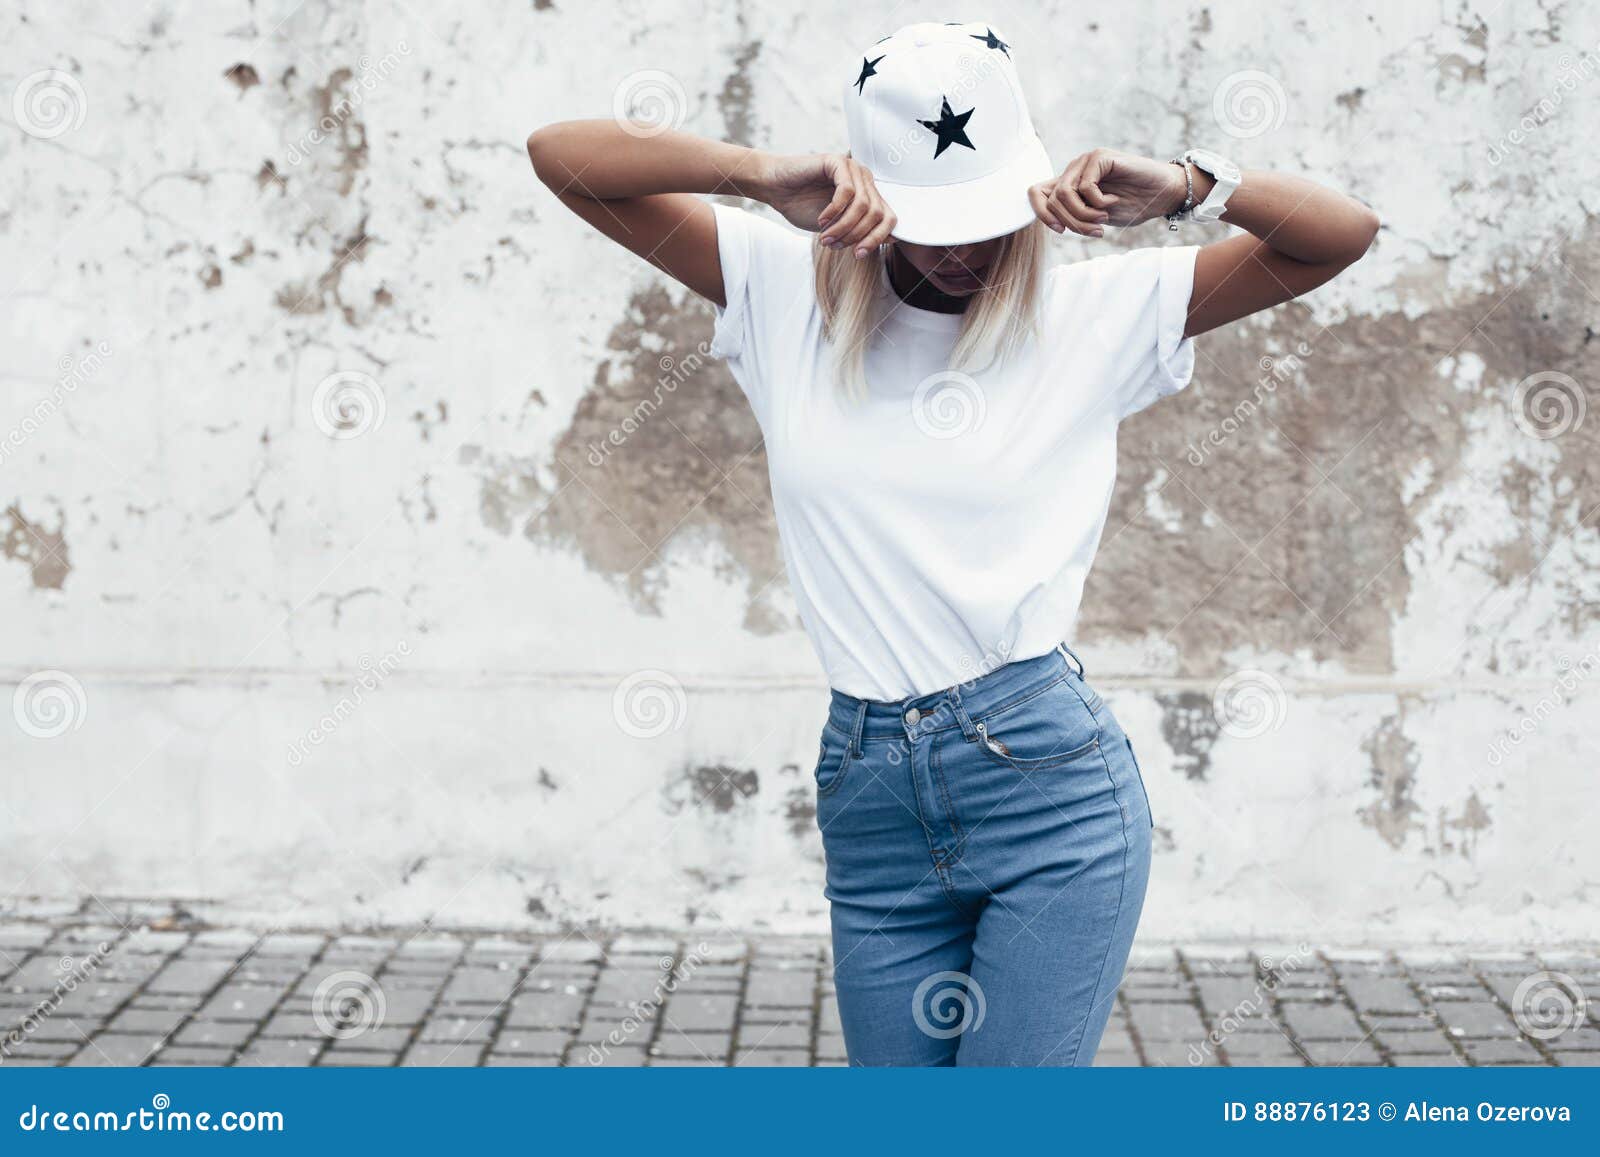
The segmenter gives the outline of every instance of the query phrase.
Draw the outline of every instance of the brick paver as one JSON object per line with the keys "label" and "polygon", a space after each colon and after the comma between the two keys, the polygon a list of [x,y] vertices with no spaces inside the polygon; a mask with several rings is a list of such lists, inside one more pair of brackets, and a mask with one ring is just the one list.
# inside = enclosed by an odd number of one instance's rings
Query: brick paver
{"label": "brick paver", "polygon": [[[517,936],[354,934],[182,926],[157,902],[127,902],[125,927],[107,921],[103,906],[38,903],[0,916],[0,1065],[611,1066],[842,1065],[846,1061],[826,942],[819,939],[645,934]],[[1129,965],[1096,1064],[1113,1066],[1600,1065],[1600,998],[1600,953],[1383,952],[1141,946]]]}

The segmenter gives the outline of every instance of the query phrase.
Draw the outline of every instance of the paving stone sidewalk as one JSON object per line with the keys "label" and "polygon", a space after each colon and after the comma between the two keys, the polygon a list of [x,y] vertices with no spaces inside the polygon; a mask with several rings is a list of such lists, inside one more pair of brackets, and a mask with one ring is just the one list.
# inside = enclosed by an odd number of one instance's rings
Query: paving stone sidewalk
{"label": "paving stone sidewalk", "polygon": [[[97,902],[89,906],[0,915],[0,1066],[262,1065],[273,1066],[616,1066],[843,1065],[846,1060],[831,983],[828,947],[822,939],[628,935],[331,934],[185,925],[154,904],[113,913]],[[1194,947],[1137,948],[1096,1064],[1116,1066],[1600,1065],[1600,1026],[1583,993],[1600,994],[1600,953],[1362,952]]]}

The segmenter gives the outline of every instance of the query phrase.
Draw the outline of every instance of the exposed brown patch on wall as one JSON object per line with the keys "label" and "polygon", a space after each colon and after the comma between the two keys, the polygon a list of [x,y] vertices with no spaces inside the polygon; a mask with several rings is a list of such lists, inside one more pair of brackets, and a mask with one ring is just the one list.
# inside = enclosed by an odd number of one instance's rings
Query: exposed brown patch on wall
{"label": "exposed brown patch on wall", "polygon": [[16,503],[2,512],[5,521],[0,540],[0,557],[24,563],[30,568],[32,584],[35,588],[60,590],[72,568],[68,546],[64,538],[65,515],[59,515],[55,531],[49,530],[25,517]]}
{"label": "exposed brown patch on wall", "polygon": [[686,808],[709,809],[716,814],[726,814],[733,811],[740,803],[755,796],[760,789],[757,771],[716,764],[689,767],[666,788],[666,809],[669,814],[677,814]]}
{"label": "exposed brown patch on wall", "polygon": [[236,85],[241,93],[260,84],[260,77],[258,72],[248,61],[235,64],[228,69],[224,75]]}
{"label": "exposed brown patch on wall", "polygon": [[785,797],[784,808],[784,817],[789,826],[790,834],[798,840],[808,839],[815,831],[816,811],[815,788],[803,784],[790,789]]}
{"label": "exposed brown patch on wall", "polygon": [[714,537],[728,554],[729,577],[744,579],[750,595],[744,625],[763,634],[789,625],[768,604],[781,572],[761,433],[743,395],[724,363],[701,352],[711,333],[709,308],[692,297],[679,302],[661,285],[636,293],[627,317],[612,330],[607,343],[612,356],[596,369],[592,387],[579,402],[570,425],[554,446],[548,488],[533,461],[479,459],[481,512],[486,524],[504,533],[519,531],[531,540],[569,545],[578,550],[592,568],[622,583],[642,610],[658,612],[657,596],[664,577],[661,554],[673,541]]}
{"label": "exposed brown patch on wall", "polygon": [[1421,810],[1414,800],[1413,791],[1420,755],[1418,748],[1403,732],[1403,715],[1387,716],[1363,742],[1362,748],[1371,761],[1369,784],[1378,794],[1378,799],[1358,811],[1362,822],[1373,829],[1394,848],[1400,848],[1410,832],[1420,827],[1415,818]]}
{"label": "exposed brown patch on wall", "polygon": [[333,139],[314,147],[327,147],[337,150],[338,161],[334,167],[337,177],[337,190],[340,196],[347,196],[354,186],[357,173],[367,164],[368,145],[364,123],[354,114],[348,87],[354,73],[348,67],[340,67],[331,72],[324,83],[312,89],[316,125]]}
{"label": "exposed brown patch on wall", "polygon": [[1157,695],[1157,701],[1162,710],[1162,733],[1173,754],[1173,767],[1192,780],[1204,780],[1210,765],[1210,752],[1220,731],[1211,696],[1200,692],[1187,691],[1178,693]]}
{"label": "exposed brown patch on wall", "polygon": [[[1201,338],[1194,386],[1130,419],[1121,432],[1119,478],[1102,549],[1088,583],[1079,627],[1081,636],[1140,639],[1153,632],[1173,642],[1184,674],[1208,674],[1223,666],[1223,653],[1241,644],[1341,663],[1355,673],[1391,673],[1391,624],[1411,590],[1404,550],[1416,535],[1415,514],[1447,484],[1457,482],[1470,418],[1481,411],[1509,427],[1514,383],[1539,370],[1558,370],[1586,383],[1600,380],[1600,343],[1585,340],[1594,304],[1583,286],[1600,277],[1600,234],[1592,232],[1542,265],[1547,270],[1412,318],[1397,313],[1357,317],[1323,330],[1293,304]],[[1560,453],[1552,481],[1573,496],[1551,520],[1534,498],[1551,482],[1509,461],[1502,477],[1474,479],[1486,502],[1511,501],[1519,523],[1502,528],[1510,542],[1490,557],[1470,560],[1504,586],[1523,580],[1544,552],[1537,540],[1596,524],[1600,492],[1600,424],[1591,420],[1550,443]],[[1463,390],[1439,372],[1443,358],[1479,357],[1487,366],[1477,387]],[[1143,514],[1146,488],[1162,479],[1161,500],[1182,517],[1171,532]],[[1600,604],[1577,591],[1563,608],[1572,629],[1600,618]],[[1258,397],[1261,403],[1218,447],[1207,448],[1206,437]],[[1421,462],[1432,465],[1431,480],[1408,497],[1404,481]],[[1303,344],[1299,371],[1284,373],[1284,358]]]}
{"label": "exposed brown patch on wall", "polygon": [[733,143],[749,146],[754,146],[751,105],[753,90],[751,79],[751,70],[762,49],[761,41],[748,41],[740,47],[735,57],[733,70],[727,77],[717,99],[727,138]]}
{"label": "exposed brown patch on wall", "polygon": [[1474,790],[1462,806],[1460,813],[1451,817],[1445,809],[1440,809],[1438,818],[1439,832],[1439,844],[1442,852],[1459,851],[1462,856],[1470,858],[1476,850],[1479,837],[1493,825],[1488,809]]}
{"label": "exposed brown patch on wall", "polygon": [[343,272],[350,263],[365,261],[367,247],[374,239],[366,231],[367,219],[365,215],[350,235],[335,239],[330,251],[331,261],[327,268],[313,279],[282,286],[274,299],[278,308],[293,315],[313,315],[323,312],[331,303],[351,326],[360,326],[363,320],[356,307],[340,298],[340,289]]}

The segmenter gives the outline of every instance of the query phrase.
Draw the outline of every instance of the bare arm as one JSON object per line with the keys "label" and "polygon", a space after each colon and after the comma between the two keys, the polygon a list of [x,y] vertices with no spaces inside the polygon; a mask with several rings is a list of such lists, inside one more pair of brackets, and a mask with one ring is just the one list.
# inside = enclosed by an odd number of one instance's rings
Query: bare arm
{"label": "bare arm", "polygon": [[[1229,200],[1222,219],[1247,233],[1203,246],[1198,254],[1185,334],[1190,337],[1289,300],[1326,283],[1366,253],[1380,225],[1376,213],[1359,201],[1305,179],[1280,173],[1250,170]],[[1053,229],[1100,237],[1105,225],[1131,226],[1177,210],[1183,203],[1187,186],[1182,170],[1175,165],[1102,148],[1076,158],[1057,179],[1032,189],[1036,212]],[[1214,183],[1205,172],[1193,168],[1195,203],[1202,202]]]}
{"label": "bare arm", "polygon": [[713,210],[698,194],[727,193],[770,203],[795,225],[822,234],[823,243],[865,254],[887,239],[895,222],[863,166],[840,155],[781,156],[672,131],[644,135],[609,119],[558,123],[533,132],[526,145],[537,176],[571,209],[598,230],[720,307],[726,304]]}

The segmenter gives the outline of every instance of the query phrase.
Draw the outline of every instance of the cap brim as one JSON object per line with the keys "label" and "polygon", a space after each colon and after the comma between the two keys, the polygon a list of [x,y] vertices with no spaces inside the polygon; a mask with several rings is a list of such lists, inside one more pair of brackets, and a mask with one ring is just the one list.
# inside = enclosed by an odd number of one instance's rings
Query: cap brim
{"label": "cap brim", "polygon": [[1028,188],[1055,175],[1043,143],[1036,138],[1016,158],[1001,169],[971,181],[933,186],[896,184],[877,180],[877,189],[898,219],[892,237],[909,243],[946,246],[976,243],[1015,232],[1037,219],[1027,195]]}

